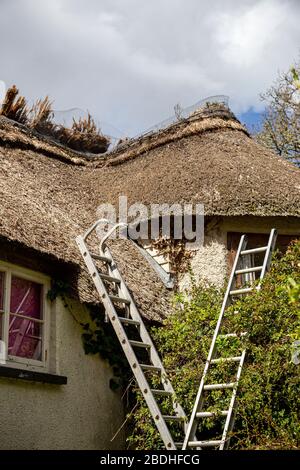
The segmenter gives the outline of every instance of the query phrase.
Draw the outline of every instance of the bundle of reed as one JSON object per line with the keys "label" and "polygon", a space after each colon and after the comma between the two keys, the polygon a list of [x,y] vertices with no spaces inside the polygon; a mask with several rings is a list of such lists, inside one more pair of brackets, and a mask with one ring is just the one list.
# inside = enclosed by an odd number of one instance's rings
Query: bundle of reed
{"label": "bundle of reed", "polygon": [[17,97],[19,91],[15,85],[11,86],[13,87],[8,88],[3,102],[0,108],[0,115],[1,115],[18,122],[25,125],[28,121],[28,110],[25,98],[22,96]]}
{"label": "bundle of reed", "polygon": [[71,128],[67,128],[64,126],[57,126],[55,133],[56,138],[62,143],[75,150],[89,152],[97,154],[106,152],[110,143],[109,139],[101,133],[100,129],[98,129],[94,120],[88,112],[87,117],[81,118],[77,121],[73,118],[73,123]]}
{"label": "bundle of reed", "polygon": [[81,118],[77,121],[73,118],[73,123],[70,129],[62,125],[58,125],[53,121],[54,115],[51,102],[48,96],[43,99],[37,100],[29,110],[26,101],[22,95],[18,97],[19,91],[15,85],[14,85],[7,90],[2,106],[0,108],[0,114],[10,119],[25,125],[29,128],[54,139],[66,146],[75,150],[83,152],[88,152],[97,154],[106,152],[109,146],[110,142],[109,138],[103,135],[90,114],[88,113],[87,117]]}

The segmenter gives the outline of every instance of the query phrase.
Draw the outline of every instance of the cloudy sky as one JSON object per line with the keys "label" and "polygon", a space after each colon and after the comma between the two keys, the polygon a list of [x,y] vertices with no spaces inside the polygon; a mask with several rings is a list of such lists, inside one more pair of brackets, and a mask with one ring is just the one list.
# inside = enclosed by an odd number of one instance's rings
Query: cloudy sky
{"label": "cloudy sky", "polygon": [[300,44],[300,0],[165,0],[0,0],[0,80],[8,86],[15,83],[29,101],[48,95],[53,99],[55,110],[67,110],[71,108],[88,109],[109,133],[117,135],[134,135],[172,115],[177,102],[186,107],[208,96],[222,94],[229,96],[231,108],[238,114],[245,113],[250,109],[262,111],[259,94],[271,85],[279,70],[287,70],[299,56]]}

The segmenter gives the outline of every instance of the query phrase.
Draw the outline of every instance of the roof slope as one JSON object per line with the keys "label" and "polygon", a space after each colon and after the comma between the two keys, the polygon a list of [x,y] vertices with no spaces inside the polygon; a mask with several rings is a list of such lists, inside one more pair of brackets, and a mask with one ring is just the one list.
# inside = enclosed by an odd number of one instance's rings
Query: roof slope
{"label": "roof slope", "polygon": [[98,202],[104,197],[106,201],[115,202],[115,195],[126,194],[129,198],[129,202],[160,203],[176,203],[191,202],[204,204],[205,215],[213,215],[300,216],[300,171],[297,167],[255,142],[231,113],[222,112],[217,115],[196,115],[170,128],[128,144],[112,153],[102,167],[91,174]]}
{"label": "roof slope", "polygon": [[[250,138],[245,130],[229,111],[195,114],[189,118],[161,131],[124,144],[112,152],[93,159],[56,144],[4,118],[0,118],[0,235],[72,265],[79,270],[77,288],[80,299],[87,302],[95,301],[95,292],[87,276],[75,243],[75,237],[86,230],[97,217],[97,208],[103,201],[117,204],[118,195],[127,195],[130,203],[139,202],[150,203],[168,203],[195,202],[204,204],[206,215],[217,215],[300,216],[300,170],[257,144]],[[159,320],[168,307],[168,294],[160,280],[130,242],[120,241],[112,244],[112,248],[135,299],[146,317]]]}
{"label": "roof slope", "polygon": [[[59,261],[74,264],[74,269],[80,265],[80,272],[77,286],[73,286],[82,302],[95,302],[96,296],[75,242],[76,236],[84,232],[95,221],[97,205],[92,197],[93,190],[86,182],[87,167],[82,166],[82,159],[72,152],[65,153],[62,161],[60,149],[43,141],[36,142],[34,137],[24,144],[24,131],[6,120],[1,120],[1,132],[6,133],[5,142],[0,140],[0,235],[6,239],[18,242],[45,254],[53,256]],[[160,320],[167,311],[169,294],[156,274],[129,241],[113,242],[111,248],[137,303],[146,318]]]}

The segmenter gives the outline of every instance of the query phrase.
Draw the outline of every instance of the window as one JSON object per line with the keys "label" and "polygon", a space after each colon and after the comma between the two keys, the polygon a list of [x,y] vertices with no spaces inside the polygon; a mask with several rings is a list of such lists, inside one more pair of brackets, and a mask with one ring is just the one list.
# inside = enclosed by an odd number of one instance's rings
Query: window
{"label": "window", "polygon": [[[229,255],[229,267],[231,270],[235,258],[241,235],[244,233],[232,232],[227,232],[227,248]],[[248,240],[247,245],[248,249],[255,248],[266,245],[269,238],[269,234],[247,233]],[[275,249],[278,249],[281,254],[285,253],[291,241],[298,239],[300,235],[278,235],[276,240],[276,244]],[[261,265],[264,257],[263,253],[252,255],[250,261],[249,259],[250,266],[257,266]]]}
{"label": "window", "polygon": [[4,273],[0,271],[0,340],[1,340],[3,336],[3,332],[4,314]]}
{"label": "window", "polygon": [[47,362],[48,326],[48,319],[46,295],[48,284],[48,280],[42,276],[35,275],[21,269],[16,269],[10,266],[0,264],[0,339],[4,342],[6,350],[7,363],[11,365],[16,364],[23,364],[41,367],[45,367]]}

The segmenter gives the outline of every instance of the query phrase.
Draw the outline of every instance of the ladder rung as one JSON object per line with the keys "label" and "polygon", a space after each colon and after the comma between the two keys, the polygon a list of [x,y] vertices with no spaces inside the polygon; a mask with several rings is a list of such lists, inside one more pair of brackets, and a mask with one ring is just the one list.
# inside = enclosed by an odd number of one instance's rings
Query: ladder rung
{"label": "ladder rung", "polygon": [[204,385],[204,390],[213,390],[226,389],[230,389],[234,388],[237,384],[237,382],[232,382],[230,383],[224,383],[214,384]]}
{"label": "ladder rung", "polygon": [[240,274],[244,274],[254,272],[261,271],[263,267],[264,266],[258,266],[256,267],[252,267],[236,270],[235,273],[236,275]]}
{"label": "ladder rung", "polygon": [[240,362],[242,356],[231,356],[233,357],[229,357],[221,358],[223,357],[213,359],[212,358],[210,362],[213,363],[211,364],[226,362]]}
{"label": "ladder rung", "polygon": [[108,257],[99,255],[94,253],[90,253],[91,257],[97,260],[103,261],[108,263],[112,263],[112,259]]}
{"label": "ladder rung", "polygon": [[229,295],[239,295],[247,293],[252,291],[254,289],[251,287],[247,288],[244,288],[230,291]]}
{"label": "ladder rung", "polygon": [[[245,348],[242,353],[238,347],[235,352],[219,353],[216,358],[214,354],[217,338],[234,338],[238,339],[244,336],[248,337],[249,333],[236,331],[232,333],[227,333],[226,320],[225,321],[225,329],[222,324],[226,311],[228,300],[236,300],[230,296],[238,296],[255,291],[261,287],[252,283],[244,283],[244,285],[234,285],[234,276],[258,272],[257,276],[251,277],[260,277],[260,282],[266,272],[269,268],[270,261],[270,255],[274,247],[276,238],[276,231],[272,229],[267,245],[262,247],[250,249],[246,249],[247,239],[246,234],[241,237],[238,250],[238,256],[235,257],[234,263],[227,289],[219,316],[217,324],[206,363],[204,372],[194,405],[191,419],[187,428],[183,448],[197,449],[208,448],[223,449],[226,442],[229,443],[228,433],[232,430],[234,424],[232,415],[235,405],[236,395],[238,384],[241,376],[246,350]],[[204,383],[205,376],[211,364],[224,362],[229,362],[236,363],[237,369],[236,377],[232,377],[228,376],[222,379],[225,383]],[[200,440],[195,436],[200,418],[208,418],[221,417],[225,417],[225,423],[221,435],[218,430],[211,437],[205,436],[206,440]],[[228,398],[230,394],[230,406],[219,406],[219,409],[214,410],[207,406],[203,406],[204,402],[211,397],[210,393],[205,391],[214,391],[228,389]],[[259,266],[260,262],[246,264],[238,265],[238,262],[246,260],[247,256],[261,253],[264,260],[263,264]],[[218,380],[206,379],[207,382],[215,382]],[[222,334],[219,334],[220,327]],[[246,256],[243,258],[239,256]]]}
{"label": "ladder rung", "polygon": [[151,389],[151,392],[155,395],[167,396],[171,396],[172,394],[173,393],[165,390]]}
{"label": "ladder rung", "polygon": [[120,279],[101,273],[99,273],[100,277],[104,280],[111,282],[113,282],[119,284],[121,283]]}
{"label": "ladder rung", "polygon": [[224,442],[221,440],[212,440],[210,441],[192,441],[188,442],[188,447],[202,447],[200,448],[209,447],[215,447],[219,446]]}
{"label": "ladder rung", "polygon": [[140,364],[140,366],[143,370],[147,370],[155,372],[161,372],[161,368],[159,367],[158,367],[151,365],[144,364]]}
{"label": "ladder rung", "polygon": [[166,421],[184,421],[184,418],[179,416],[165,415],[163,415],[163,419]]}
{"label": "ladder rung", "polygon": [[265,247],[261,247],[252,249],[244,250],[239,253],[242,255],[246,255],[256,253],[263,252],[267,250],[268,246],[263,246]]}
{"label": "ladder rung", "polygon": [[243,332],[239,334],[234,333],[222,334],[218,335],[218,338],[222,338],[239,337],[243,337],[247,335],[247,332]]}
{"label": "ladder rung", "polygon": [[227,416],[228,414],[228,410],[223,410],[225,411],[213,412],[197,412],[196,415],[197,418],[205,418],[219,416]]}
{"label": "ladder rung", "polygon": [[133,325],[140,326],[140,322],[132,319],[122,317],[118,317],[122,324],[123,323]]}
{"label": "ladder rung", "polygon": [[176,447],[181,449],[183,445],[183,442],[175,442],[175,445]]}
{"label": "ladder rung", "polygon": [[138,341],[133,340],[129,340],[129,342],[132,346],[144,348],[149,349],[151,348],[151,345],[149,344]]}
{"label": "ladder rung", "polygon": [[109,297],[112,301],[117,302],[123,303],[128,305],[130,304],[130,300],[113,295],[109,295]]}

